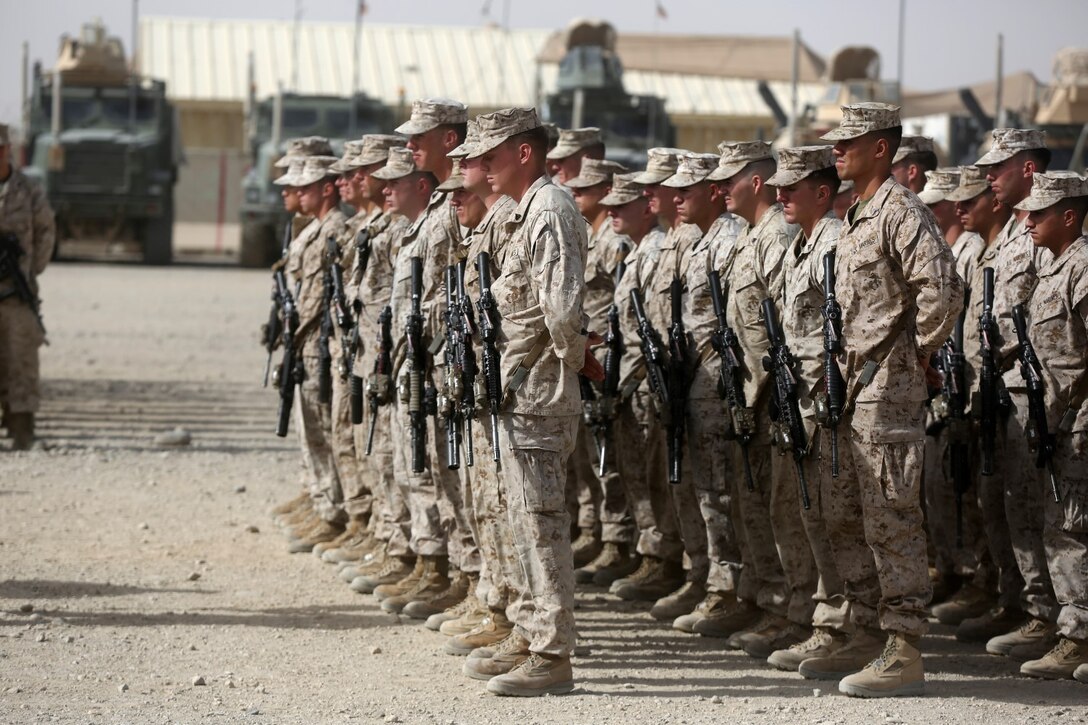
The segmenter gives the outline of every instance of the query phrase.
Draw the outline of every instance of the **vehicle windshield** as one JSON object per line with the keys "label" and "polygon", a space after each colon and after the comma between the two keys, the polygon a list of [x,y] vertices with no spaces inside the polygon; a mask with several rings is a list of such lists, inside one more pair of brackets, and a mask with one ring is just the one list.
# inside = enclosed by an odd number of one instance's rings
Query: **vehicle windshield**
{"label": "vehicle windshield", "polygon": [[[350,108],[347,99],[324,99],[311,105],[293,105],[290,100],[285,99],[282,115],[282,139],[309,136],[321,136],[331,139],[341,139],[368,133],[385,131],[392,120],[386,108],[376,109],[365,103],[360,103],[356,114],[355,133],[351,133]],[[270,136],[272,128],[272,103],[266,102],[261,104],[258,117],[258,136]]]}
{"label": "vehicle windshield", "polygon": [[[138,91],[133,100],[126,89],[120,88],[64,91],[61,101],[61,127],[65,129],[90,128],[127,129],[131,116],[137,128],[153,127],[157,122],[159,110],[158,97]],[[43,110],[49,115],[52,108],[52,93],[45,93],[41,101]]]}

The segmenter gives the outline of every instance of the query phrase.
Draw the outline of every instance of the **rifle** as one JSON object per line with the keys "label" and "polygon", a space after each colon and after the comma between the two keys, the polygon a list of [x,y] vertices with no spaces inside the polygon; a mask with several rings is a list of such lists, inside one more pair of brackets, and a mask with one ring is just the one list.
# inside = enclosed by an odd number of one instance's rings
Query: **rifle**
{"label": "rifle", "polygon": [[998,377],[995,350],[999,337],[996,319],[993,313],[994,287],[994,270],[990,268],[983,268],[983,302],[979,322],[981,361],[979,375],[980,431],[982,460],[981,473],[986,476],[992,476],[994,472],[994,460],[998,406]]}
{"label": "rifle", "polygon": [[[271,294],[272,303],[268,321],[263,331],[262,343],[265,347],[268,354],[265,367],[262,386],[267,388],[274,351],[279,340],[283,333],[281,313],[283,305],[274,279]],[[291,237],[292,226],[289,221],[285,227],[284,235],[281,253],[281,260],[286,259]]]}
{"label": "rifle", "polygon": [[480,393],[487,401],[490,410],[492,458],[497,463],[500,459],[500,449],[498,435],[498,413],[502,400],[501,367],[500,354],[496,346],[498,331],[496,321],[497,309],[491,290],[490,259],[488,252],[481,252],[477,259],[477,266],[481,291],[476,307],[480,313],[479,322],[480,337],[482,342],[482,365],[483,379]]}
{"label": "rifle", "polygon": [[351,310],[348,305],[344,289],[343,271],[339,263],[340,259],[340,248],[334,236],[330,235],[327,241],[327,252],[326,256],[331,283],[330,296],[330,309],[337,328],[340,332],[341,346],[341,359],[338,364],[338,373],[341,380],[347,381],[352,369],[353,358],[350,347],[351,330],[355,325]]}
{"label": "rifle", "polygon": [[788,347],[777,319],[773,299],[767,298],[762,301],[764,323],[770,345],[769,355],[763,358],[763,368],[774,376],[774,404],[772,408],[772,418],[777,424],[777,439],[782,450],[791,449],[799,481],[802,504],[807,511],[811,505],[802,461],[807,453],[808,442],[803,420],[800,413],[797,393],[796,362]]}
{"label": "rifle", "polygon": [[423,260],[419,257],[411,257],[411,306],[406,325],[407,353],[407,386],[401,389],[401,401],[407,404],[410,418],[412,459],[411,460],[412,471],[416,473],[424,472],[425,467],[427,407],[424,398],[424,382],[427,352],[423,344],[423,321],[421,309]]}
{"label": "rifle", "polygon": [[958,318],[952,337],[938,350],[938,365],[942,375],[941,393],[935,399],[932,407],[937,417],[948,420],[950,461],[956,510],[956,534],[957,548],[963,548],[963,497],[970,486],[971,479],[969,445],[968,439],[970,427],[967,412],[966,360],[963,350],[963,341],[967,302],[965,298],[964,308]]}
{"label": "rifle", "polygon": [[[326,267],[323,283],[323,294],[318,352],[319,363],[318,374],[318,399],[321,403],[330,405],[332,396],[332,358],[330,344],[333,326],[333,285],[331,271]],[[326,261],[328,265],[328,251],[326,250]]]}
{"label": "rifle", "polygon": [[[360,332],[358,324],[362,309],[362,303],[357,299],[352,302],[352,308],[355,318],[347,351],[344,357],[346,365],[350,365],[349,374],[349,386],[351,421],[353,425],[361,424],[363,416],[363,405],[364,383],[362,378],[354,374],[354,361],[358,353],[360,342]],[[357,233],[355,244],[356,250],[356,269],[355,278],[360,282],[365,274],[369,260],[371,247],[370,243],[369,228],[365,227]]]}
{"label": "rifle", "polygon": [[721,362],[718,388],[720,397],[726,401],[730,416],[732,434],[740,446],[746,481],[748,491],[754,491],[754,481],[751,467],[748,447],[755,435],[755,423],[752,409],[747,407],[743,384],[741,367],[737,352],[739,345],[735,332],[727,323],[724,298],[722,291],[719,272],[715,270],[709,273],[709,283],[713,307],[718,324],[718,328],[711,337],[712,347],[718,352]]}
{"label": "rifle", "polygon": [[667,429],[668,445],[669,479],[671,483],[680,483],[681,463],[685,422],[688,384],[688,355],[686,334],[682,317],[682,282],[674,277],[670,287],[671,309],[671,324],[669,332],[669,349],[671,363],[668,368],[669,399],[672,408],[671,417],[672,425]]}
{"label": "rifle", "polygon": [[474,466],[474,453],[472,443],[472,423],[476,415],[476,402],[475,387],[479,370],[472,344],[472,338],[476,333],[476,324],[471,300],[467,294],[464,284],[464,274],[467,263],[462,258],[456,266],[456,279],[457,287],[455,303],[457,314],[459,341],[457,357],[462,380],[462,389],[460,405],[460,415],[463,425],[466,466]]}
{"label": "rifle", "polygon": [[1053,457],[1056,447],[1056,436],[1049,431],[1045,401],[1045,385],[1042,375],[1042,367],[1026,329],[1025,314],[1022,304],[1013,307],[1013,320],[1019,344],[1020,371],[1027,384],[1027,389],[1029,408],[1029,422],[1024,428],[1029,447],[1036,457],[1035,464],[1037,468],[1047,468],[1054,502],[1061,504],[1062,500],[1053,465]]}
{"label": "rifle", "polygon": [[370,419],[367,434],[366,455],[370,456],[372,452],[374,432],[377,424],[378,408],[390,402],[392,395],[392,383],[390,375],[392,366],[391,357],[392,344],[391,331],[392,313],[390,305],[386,305],[379,315],[378,321],[379,329],[377,355],[374,362],[373,372],[366,384],[366,391],[370,413]]}
{"label": "rifle", "polygon": [[442,392],[438,401],[438,413],[446,420],[447,466],[453,471],[460,467],[460,446],[462,439],[461,403],[463,396],[463,380],[460,369],[458,349],[461,344],[460,316],[455,304],[457,267],[453,265],[448,265],[446,271],[445,347],[443,352],[445,365],[445,379]]}
{"label": "rifle", "polygon": [[822,310],[824,319],[823,343],[824,347],[824,391],[813,396],[818,422],[829,431],[832,478],[837,478],[839,474],[839,457],[837,431],[845,406],[846,386],[837,362],[837,356],[842,352],[841,337],[842,311],[835,294],[836,279],[835,272],[835,251],[824,254],[824,284],[825,302]]}
{"label": "rifle", "polygon": [[[645,361],[650,390],[654,397],[656,412],[663,425],[670,431],[673,424],[674,407],[671,402],[671,395],[667,376],[670,365],[665,347],[657,330],[652,326],[645,313],[640,291],[636,288],[630,292],[632,306],[638,325],[637,330],[640,340],[640,348]],[[669,446],[670,464],[672,459],[671,434],[668,438]],[[672,466],[670,466],[670,483],[678,483],[680,478],[672,479]]]}
{"label": "rifle", "polygon": [[11,232],[2,232],[0,236],[0,279],[9,278],[14,286],[15,297],[27,305],[34,315],[43,336],[47,335],[40,309],[40,302],[19,265],[18,260],[25,253],[16,235]]}
{"label": "rifle", "polygon": [[[601,429],[598,474],[602,478],[605,474],[609,444],[612,439],[613,423],[618,412],[620,379],[620,362],[625,351],[620,325],[617,305],[613,303],[609,309],[607,317],[607,332],[605,338],[606,349],[604,363],[605,376],[602,387],[602,394],[597,405]],[[626,266],[621,262],[617,269],[617,283],[622,276]]]}
{"label": "rifle", "polygon": [[299,327],[299,317],[295,300],[289,288],[284,270],[280,268],[275,271],[273,275],[277,296],[281,302],[283,313],[283,323],[282,334],[284,350],[283,357],[274,379],[274,384],[278,387],[280,396],[277,421],[276,435],[284,438],[287,434],[296,384],[302,379],[301,358],[296,354],[294,337]]}

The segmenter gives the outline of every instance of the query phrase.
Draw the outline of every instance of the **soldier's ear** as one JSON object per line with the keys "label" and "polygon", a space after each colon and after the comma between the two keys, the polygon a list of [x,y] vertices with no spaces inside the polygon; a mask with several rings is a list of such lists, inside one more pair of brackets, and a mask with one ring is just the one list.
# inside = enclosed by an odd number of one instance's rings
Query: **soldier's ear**
{"label": "soldier's ear", "polygon": [[1036,171],[1037,167],[1035,160],[1030,158],[1025,158],[1023,165],[1023,173],[1025,178],[1031,179]]}

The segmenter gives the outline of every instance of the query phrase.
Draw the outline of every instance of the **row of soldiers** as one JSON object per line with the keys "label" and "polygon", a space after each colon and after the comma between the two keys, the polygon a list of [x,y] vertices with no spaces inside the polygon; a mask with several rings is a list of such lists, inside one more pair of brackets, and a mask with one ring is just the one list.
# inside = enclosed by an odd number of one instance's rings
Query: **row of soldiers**
{"label": "row of soldiers", "polygon": [[652,602],[650,616],[809,678],[836,680],[845,694],[867,697],[917,694],[925,687],[919,643],[929,615],[958,624],[957,637],[1022,660],[1025,675],[1084,679],[1088,654],[1085,437],[1085,242],[1080,235],[1088,205],[1088,182],[1072,173],[1045,173],[1049,155],[1038,131],[995,130],[991,150],[973,167],[938,169],[931,141],[903,136],[898,108],[882,104],[847,105],[828,145],[781,149],[759,142],[723,142],[717,155],[651,148],[645,170],[634,173],[608,160],[597,129],[548,130],[531,109],[507,109],[469,119],[463,103],[427,98],[392,135],[367,135],[335,157],[324,138],[295,139],[281,162],[284,206],[303,220],[274,269],[276,303],[265,334],[270,353],[282,341],[280,435],[293,419],[303,443],[303,493],[274,510],[294,552],[314,551],[353,588],[447,636],[443,651],[464,657],[463,672],[497,694],[529,696],[571,691],[575,584],[598,584],[624,599]]}

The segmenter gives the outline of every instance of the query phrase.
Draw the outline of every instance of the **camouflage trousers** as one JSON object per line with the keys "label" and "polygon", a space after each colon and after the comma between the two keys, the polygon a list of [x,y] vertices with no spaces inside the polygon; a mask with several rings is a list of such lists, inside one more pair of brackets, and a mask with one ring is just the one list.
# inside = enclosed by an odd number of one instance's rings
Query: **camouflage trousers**
{"label": "camouflage trousers", "polygon": [[1059,434],[1058,444],[1053,463],[1062,501],[1058,503],[1054,501],[1047,484],[1044,538],[1051,579],[1060,609],[1057,619],[1060,634],[1067,638],[1088,642],[1088,433],[1082,431],[1072,434]]}
{"label": "camouflage trousers", "polygon": [[634,540],[634,525],[628,511],[625,487],[621,481],[617,468],[617,458],[615,440],[609,441],[610,450],[606,450],[605,476],[598,476],[599,457],[594,437],[580,419],[576,446],[568,461],[568,474],[566,488],[569,505],[577,505],[577,526],[582,529],[595,529],[600,523],[601,539],[605,542],[629,544]]}
{"label": "camouflage trousers", "polygon": [[319,401],[319,379],[320,359],[315,356],[303,356],[304,378],[297,388],[296,403],[296,417],[303,457],[304,475],[316,513],[325,521],[338,522],[343,520],[343,492],[331,438],[332,425],[329,405]]}
{"label": "camouflage trousers", "polygon": [[758,414],[756,425],[760,432],[748,447],[748,455],[755,489],[749,492],[739,444],[734,443],[733,480],[745,567],[738,593],[741,598],[756,604],[763,610],[804,626],[810,626],[815,606],[812,598],[817,586],[818,575],[801,518],[798,485],[792,458],[781,455],[770,439],[770,422],[767,412]]}
{"label": "camouflage trousers", "polygon": [[[355,439],[350,414],[350,381],[339,376],[336,364],[340,359],[341,352],[338,338],[332,338],[330,342],[330,348],[333,358],[331,420],[331,442],[335,463],[343,494],[341,505],[345,515],[369,515],[370,505],[370,496],[369,485],[363,478],[358,465],[358,458],[355,448]],[[352,511],[347,507],[350,500]]]}
{"label": "camouflage trousers", "polygon": [[[616,459],[620,480],[625,488],[626,499],[638,531],[637,553],[667,560],[679,560],[684,552],[667,476],[664,431],[653,410],[647,393],[636,390],[632,397],[621,406],[614,429]],[[698,531],[702,528],[702,523],[695,510],[688,514],[694,519],[693,528]]]}
{"label": "camouflage trousers", "polygon": [[463,497],[470,510],[468,518],[476,541],[479,547],[481,563],[476,595],[481,607],[503,611],[525,591],[524,578],[509,523],[508,504],[505,486],[502,481],[502,453],[498,463],[492,460],[491,433],[491,421],[489,415],[479,415],[474,422],[472,436],[475,455],[475,462]]}
{"label": "camouflage trousers", "polygon": [[1035,459],[1028,446],[1024,431],[1024,425],[1028,418],[1027,395],[1017,391],[1009,391],[1014,409],[1009,415],[1002,432],[999,432],[995,466],[1003,480],[1005,511],[1012,551],[1024,583],[1020,598],[1022,608],[1034,617],[1053,622],[1059,614],[1049,571],[1043,537],[1045,500],[1048,495],[1048,487],[1041,472],[1034,464]]}
{"label": "camouflage trousers", "polygon": [[44,343],[44,336],[33,313],[27,305],[12,296],[0,301],[0,401],[11,413],[37,413],[40,403],[39,377],[40,373],[39,348]]}
{"label": "camouflage trousers", "polygon": [[502,479],[506,489],[508,508],[508,524],[513,536],[526,588],[508,610],[517,632],[529,641],[531,651],[556,656],[569,656],[575,645],[573,558],[570,537],[570,518],[566,506],[564,490],[568,459],[573,449],[579,421],[575,416],[543,416],[504,414],[500,417],[502,450]]}
{"label": "camouflage trousers", "polygon": [[[738,592],[742,581],[742,531],[734,515],[735,493],[730,487],[731,472],[725,444],[726,424],[721,401],[694,399],[688,401],[684,448],[681,461],[681,482],[677,485],[668,484],[674,489],[690,489],[691,500],[673,499],[687,549],[689,532],[683,524],[684,518],[697,512],[702,520],[702,542],[697,539],[694,543],[705,543],[706,587],[709,592]],[[694,573],[698,563],[688,549]],[[696,507],[694,511],[684,511],[684,505]]]}
{"label": "camouflage trousers", "polygon": [[970,435],[968,450],[972,488],[962,496],[962,545],[957,544],[956,504],[953,478],[951,472],[951,447],[949,439],[949,429],[946,425],[937,436],[927,436],[925,440],[923,486],[926,519],[930,540],[934,548],[936,569],[943,575],[957,575],[963,577],[974,577],[979,570],[985,552],[986,542],[979,499],[980,486],[975,480],[978,469],[977,435]]}
{"label": "camouflage trousers", "polygon": [[[924,431],[922,403],[897,405],[859,403],[851,417],[839,426],[840,475],[825,492],[824,514],[839,573],[843,577],[852,624],[915,636],[926,632],[925,609],[932,595],[920,496],[924,449]],[[862,526],[868,552],[858,549],[858,525]]]}
{"label": "camouflage trousers", "polygon": [[[385,542],[387,555],[406,557],[410,555],[411,519],[403,492],[396,482],[393,470],[393,447],[391,433],[393,404],[379,406],[375,426],[371,456],[366,456],[367,431],[371,418],[370,402],[364,397],[364,423],[354,427],[355,445],[360,475],[370,486],[370,518],[368,527],[377,539]],[[349,498],[345,502],[345,510],[351,515],[364,510],[365,502]]]}
{"label": "camouflage trousers", "polygon": [[445,427],[444,421],[430,416],[426,417],[426,440],[423,472],[412,472],[411,441],[412,433],[407,406],[397,401],[395,414],[397,423],[394,435],[394,475],[406,500],[411,518],[411,549],[419,556],[449,556],[450,564],[458,568],[467,567],[466,571],[478,570],[479,555],[466,519],[461,496],[461,485],[457,471],[448,470]]}
{"label": "camouflage trousers", "polygon": [[[845,585],[839,573],[831,543],[823,510],[825,503],[824,491],[831,486],[832,473],[830,449],[830,438],[825,431],[810,426],[811,443],[809,455],[802,460],[802,466],[806,479],[811,508],[800,507],[801,520],[812,554],[817,576],[816,586],[812,596],[814,607],[811,621],[812,627],[821,627],[844,631],[849,629],[848,605],[845,593]],[[864,546],[864,540],[859,538],[854,546]]]}

